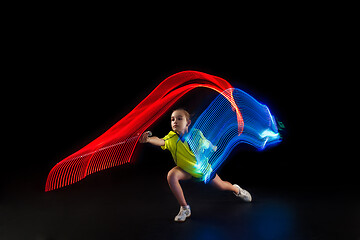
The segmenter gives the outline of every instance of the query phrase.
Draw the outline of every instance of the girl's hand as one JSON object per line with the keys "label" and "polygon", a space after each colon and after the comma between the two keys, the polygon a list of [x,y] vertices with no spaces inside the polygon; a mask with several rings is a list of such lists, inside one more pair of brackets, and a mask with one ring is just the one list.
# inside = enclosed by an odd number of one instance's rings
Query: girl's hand
{"label": "girl's hand", "polygon": [[150,136],[153,134],[149,131],[145,132],[141,135],[141,136],[139,140],[140,143],[147,143],[149,139],[149,135]]}

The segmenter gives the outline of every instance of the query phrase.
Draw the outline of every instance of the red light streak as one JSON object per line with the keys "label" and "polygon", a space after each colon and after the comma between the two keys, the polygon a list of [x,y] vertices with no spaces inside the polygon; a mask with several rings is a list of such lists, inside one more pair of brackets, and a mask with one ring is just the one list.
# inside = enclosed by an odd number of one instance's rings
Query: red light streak
{"label": "red light streak", "polygon": [[[49,191],[69,185],[79,181],[91,174],[108,168],[121,165],[130,162],[133,152],[141,134],[145,131],[161,116],[178,100],[185,94],[195,88],[200,87],[206,87],[221,93],[230,88],[233,88],[230,83],[219,77],[196,71],[183,71],[170,76],[163,81],[142,101],[129,113],[104,133],[84,147],[64,159],[58,163],[51,169],[46,182],[45,191]],[[233,98],[232,93],[223,96],[228,99],[237,115],[239,135],[242,133],[244,124],[240,111]]]}

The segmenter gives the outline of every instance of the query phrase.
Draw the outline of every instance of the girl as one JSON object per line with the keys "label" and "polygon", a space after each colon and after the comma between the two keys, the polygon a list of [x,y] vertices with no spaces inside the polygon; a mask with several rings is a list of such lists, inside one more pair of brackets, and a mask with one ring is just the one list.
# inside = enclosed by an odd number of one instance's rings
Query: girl
{"label": "girl", "polygon": [[[184,222],[191,214],[190,206],[187,203],[184,196],[183,191],[179,182],[181,180],[188,180],[193,178],[198,179],[202,179],[205,175],[195,167],[197,163],[195,156],[191,150],[186,140],[186,136],[189,132],[189,127],[191,123],[190,115],[185,109],[177,109],[172,112],[171,119],[171,125],[172,131],[162,139],[155,136],[149,137],[148,132],[145,132],[140,140],[141,143],[150,143],[154,145],[159,146],[164,150],[166,149],[170,151],[177,166],[168,171],[167,180],[171,190],[180,205],[180,211],[174,220],[178,222]],[[247,202],[251,202],[252,198],[249,192],[243,189],[239,186],[223,180],[216,174],[215,174],[210,181],[211,185],[223,191],[231,191],[238,197]],[[213,150],[216,151],[216,146],[213,146]]]}

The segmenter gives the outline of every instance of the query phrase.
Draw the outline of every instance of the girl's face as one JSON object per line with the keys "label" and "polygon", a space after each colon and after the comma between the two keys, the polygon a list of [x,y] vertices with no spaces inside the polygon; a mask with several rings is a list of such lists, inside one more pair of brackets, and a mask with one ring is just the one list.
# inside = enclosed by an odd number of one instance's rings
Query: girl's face
{"label": "girl's face", "polygon": [[172,113],[171,118],[171,124],[172,130],[179,134],[180,135],[182,135],[188,132],[188,128],[191,122],[190,120],[187,120],[185,114],[183,110],[176,110]]}

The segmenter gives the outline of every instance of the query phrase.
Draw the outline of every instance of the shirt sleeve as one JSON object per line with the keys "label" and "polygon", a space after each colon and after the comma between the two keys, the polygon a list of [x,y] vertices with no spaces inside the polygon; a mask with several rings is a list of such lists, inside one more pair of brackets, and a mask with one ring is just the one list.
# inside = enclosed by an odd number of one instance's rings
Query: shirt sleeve
{"label": "shirt sleeve", "polygon": [[164,150],[169,149],[169,142],[168,140],[172,137],[173,133],[172,135],[170,131],[167,136],[166,134],[166,136],[162,138],[165,142],[166,143],[162,146],[160,147]]}
{"label": "shirt sleeve", "polygon": [[210,147],[212,145],[210,141],[207,139],[205,137],[201,131],[199,129],[200,141],[200,146],[206,149]]}
{"label": "shirt sleeve", "polygon": [[165,142],[166,143],[162,146],[160,147],[164,150],[168,149],[168,145],[167,136],[169,135],[166,135],[166,136],[162,138]]}

